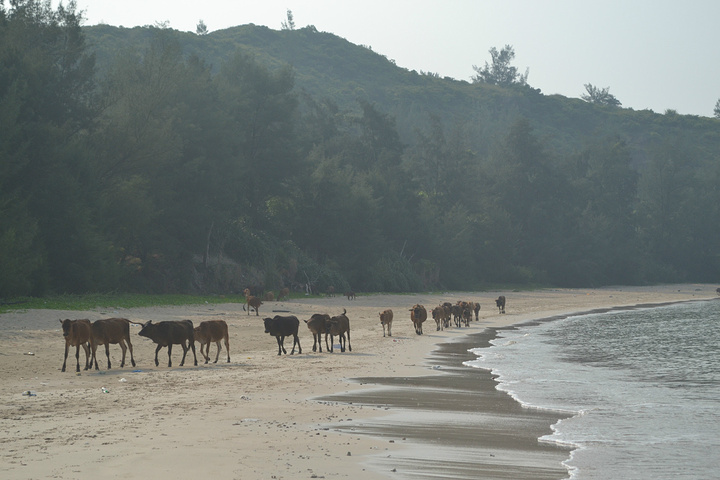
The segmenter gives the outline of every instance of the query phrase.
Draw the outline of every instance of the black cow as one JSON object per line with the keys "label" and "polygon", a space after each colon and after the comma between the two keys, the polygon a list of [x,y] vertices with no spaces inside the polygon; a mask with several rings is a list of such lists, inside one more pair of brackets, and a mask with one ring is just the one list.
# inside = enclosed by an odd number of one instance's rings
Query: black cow
{"label": "black cow", "polygon": [[194,341],[194,330],[192,320],[181,320],[179,321],[162,321],[156,324],[149,321],[143,325],[139,335],[149,338],[158,345],[155,352],[155,365],[159,366],[158,357],[158,353],[162,347],[168,347],[168,367],[172,367],[171,357],[172,345],[177,344],[181,345],[183,349],[183,355],[180,366],[183,366],[188,349],[191,348],[194,356],[194,365],[198,366]]}
{"label": "black cow", "polygon": [[292,335],[294,340],[291,355],[294,354],[296,343],[298,347],[298,353],[301,354],[302,352],[298,335],[299,325],[299,320],[295,315],[283,316],[276,315],[274,318],[264,318],[265,333],[275,336],[278,344],[278,356],[283,353],[287,354],[284,345],[284,340],[286,336]]}
{"label": "black cow", "polygon": [[504,296],[499,296],[496,300],[496,305],[499,309],[499,313],[503,314],[505,313],[506,297]]}

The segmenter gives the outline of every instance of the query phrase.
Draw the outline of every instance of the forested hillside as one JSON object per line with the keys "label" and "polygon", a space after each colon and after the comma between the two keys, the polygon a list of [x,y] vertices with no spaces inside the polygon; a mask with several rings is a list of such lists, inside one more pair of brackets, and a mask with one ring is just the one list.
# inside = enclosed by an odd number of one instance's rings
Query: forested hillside
{"label": "forested hillside", "polygon": [[276,31],[251,25],[200,35],[160,28],[83,27],[75,12],[28,0],[0,12],[0,297],[103,291],[228,293],[253,285],[276,289],[281,287],[369,291],[413,291],[442,288],[467,289],[502,283],[574,286],[720,280],[720,121],[713,119],[595,105],[579,99],[548,96],[526,84],[504,86],[444,79],[399,68],[380,54],[314,28]]}

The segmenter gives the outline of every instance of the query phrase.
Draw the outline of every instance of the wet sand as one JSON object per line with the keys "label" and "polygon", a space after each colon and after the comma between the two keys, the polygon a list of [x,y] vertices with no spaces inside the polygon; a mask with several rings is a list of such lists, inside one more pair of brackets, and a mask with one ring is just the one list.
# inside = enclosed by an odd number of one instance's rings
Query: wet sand
{"label": "wet sand", "polygon": [[347,434],[362,434],[374,436],[399,445],[400,449],[391,453],[383,452],[367,460],[368,465],[380,472],[393,472],[398,478],[497,479],[558,479],[567,477],[567,470],[560,464],[569,456],[569,449],[537,441],[539,437],[551,433],[550,426],[563,417],[557,413],[524,408],[505,393],[497,390],[493,375],[487,370],[464,366],[463,362],[477,358],[467,350],[489,346],[489,341],[497,336],[495,329],[488,329],[482,333],[471,334],[439,345],[428,357],[428,365],[433,371],[432,375],[408,377],[369,377],[353,379],[357,383],[373,386],[364,390],[323,397],[318,400],[380,407],[391,413],[372,419],[333,425],[329,427]]}

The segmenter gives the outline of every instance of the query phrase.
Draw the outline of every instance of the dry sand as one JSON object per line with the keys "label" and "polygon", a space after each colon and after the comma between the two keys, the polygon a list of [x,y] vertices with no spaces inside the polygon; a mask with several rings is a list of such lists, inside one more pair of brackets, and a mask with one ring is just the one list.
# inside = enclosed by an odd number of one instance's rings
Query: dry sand
{"label": "dry sand", "polygon": [[[266,303],[260,307],[260,316],[247,315],[238,304],[129,309],[101,309],[85,312],[35,310],[0,315],[0,467],[2,479],[153,478],[163,476],[174,478],[262,479],[343,478],[356,479],[407,478],[411,462],[415,471],[432,470],[436,465],[423,466],[423,434],[404,436],[396,417],[406,411],[396,392],[384,401],[344,404],[326,399],[359,397],[377,387],[347,381],[359,377],[402,377],[402,382],[444,372],[431,369],[438,351],[449,367],[448,354],[436,345],[461,344],[467,334],[543,318],[604,308],[717,298],[714,285],[687,284],[652,287],[625,287],[594,289],[551,289],[528,292],[456,292],[439,295],[367,295],[350,301],[343,297],[301,299]],[[106,318],[119,315],[134,321],[191,319],[196,324],[207,319],[223,319],[229,324],[231,362],[205,365],[198,348],[198,367],[192,366],[192,357],[180,368],[181,348],[173,350],[173,367],[168,369],[166,348],[161,351],[159,368],[154,366],[155,345],[130,327],[137,367],[120,368],[120,347],[111,346],[112,369],[75,373],[74,348],[68,359],[68,372],[61,372],[64,344],[58,318]],[[278,356],[276,340],[263,332],[262,317],[291,313],[304,320],[314,313],[340,314],[345,307],[350,320],[352,352],[312,353],[312,334],[301,324],[302,354]],[[480,320],[467,328],[436,332],[430,319],[425,325],[425,335],[415,335],[407,310],[417,302],[431,308],[441,302],[461,299],[481,302]],[[533,454],[514,462],[518,468],[543,467],[547,457],[555,464],[557,451],[550,457],[513,434],[519,425],[489,425],[477,452],[485,452],[496,437],[499,450],[513,451],[511,445]],[[391,307],[395,314],[392,337],[383,338],[378,312]],[[497,465],[480,466],[475,478],[508,478]],[[508,409],[509,396],[497,393],[487,408]],[[493,300],[501,293],[508,298],[507,313],[499,316]],[[395,425],[386,436],[370,426]],[[473,455],[474,433],[464,454]],[[104,352],[98,357],[101,368],[106,366]],[[406,428],[413,415],[404,416]],[[371,435],[361,434],[363,424]]]}

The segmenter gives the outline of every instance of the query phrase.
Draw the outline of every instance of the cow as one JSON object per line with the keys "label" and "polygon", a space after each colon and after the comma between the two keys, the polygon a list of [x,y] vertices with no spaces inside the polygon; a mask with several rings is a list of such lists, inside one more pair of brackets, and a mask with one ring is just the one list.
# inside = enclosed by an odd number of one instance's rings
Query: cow
{"label": "cow", "polygon": [[107,358],[107,368],[111,370],[111,363],[109,353],[109,344],[119,344],[122,351],[121,369],[125,364],[126,350],[130,350],[131,363],[134,368],[136,365],[133,355],[133,348],[130,337],[129,326],[131,322],[127,319],[123,318],[111,318],[109,319],[101,319],[94,321],[91,325],[91,334],[90,341],[92,353],[92,361],[96,370],[99,370],[96,354],[97,347],[104,344]]}
{"label": "cow", "polygon": [[[263,303],[260,298],[251,295],[246,297],[246,302],[248,307],[247,310],[249,316],[251,311],[253,308],[256,312],[256,316],[259,316],[259,308]],[[243,304],[243,309],[245,312],[245,304]]]}
{"label": "cow", "polygon": [[387,336],[392,336],[391,332],[391,328],[393,319],[393,312],[391,309],[387,309],[379,313],[380,321],[382,325],[383,329],[383,335],[385,338],[385,330],[387,326]]}
{"label": "cow", "polygon": [[346,291],[344,295],[349,299],[347,300],[352,300],[356,299],[356,297],[355,292],[351,291]]}
{"label": "cow", "polygon": [[281,289],[278,295],[278,301],[282,300],[283,299],[287,299],[287,298],[289,294],[289,288],[285,287]]}
{"label": "cow", "polygon": [[330,316],[327,314],[313,314],[309,320],[305,320],[305,322],[312,333],[314,342],[312,349],[315,353],[318,347],[321,354],[322,352],[322,339],[321,335],[325,335],[326,350],[330,351],[330,347],[328,344],[328,334],[326,331],[326,325],[330,320]]}
{"label": "cow", "polygon": [[496,300],[496,306],[498,307],[500,315],[505,313],[506,300],[506,297],[501,295]]}
{"label": "cow", "polygon": [[448,329],[451,325],[452,319],[452,304],[449,302],[445,302],[440,306],[442,306],[444,313],[444,327]]}
{"label": "cow", "polygon": [[444,326],[445,315],[445,311],[442,305],[433,308],[431,312],[432,316],[436,323],[436,331],[442,331]]}
{"label": "cow", "polygon": [[263,301],[270,302],[275,300],[275,297],[273,292],[271,291],[269,291],[265,293],[263,297]]}
{"label": "cow", "polygon": [[469,327],[470,323],[472,319],[472,311],[469,306],[463,309],[462,314],[462,319],[464,322],[466,327]]}
{"label": "cow", "polygon": [[328,286],[326,290],[326,296],[329,297],[334,297],[335,295],[335,290],[334,286]]}
{"label": "cow", "polygon": [[66,362],[70,345],[76,347],[76,372],[80,372],[79,357],[79,350],[81,345],[86,355],[86,361],[84,370],[90,369],[92,365],[91,358],[90,340],[91,332],[91,322],[86,319],[73,320],[67,319],[64,320],[60,319],[65,343],[64,361],[62,365],[62,372],[66,372]]}
{"label": "cow", "polygon": [[422,324],[427,318],[427,311],[423,305],[416,304],[410,309],[411,317],[412,322],[413,322],[416,334],[421,335],[423,334],[422,328]]}
{"label": "cow", "polygon": [[[350,340],[350,326],[348,317],[346,315],[346,309],[343,309],[343,313],[337,316],[333,316],[326,324],[326,331],[330,336],[330,352],[333,353],[334,340],[334,336],[338,335],[341,351],[341,352],[345,352],[347,344],[348,351],[352,351]],[[347,339],[345,335],[345,334],[347,334]]]}
{"label": "cow", "polygon": [[470,302],[470,306],[471,305],[474,312],[475,321],[478,321],[479,319],[479,312],[481,308],[481,306],[479,302]]}
{"label": "cow", "polygon": [[194,344],[194,330],[192,320],[180,320],[178,321],[162,321],[155,324],[150,321],[143,323],[139,335],[151,339],[157,346],[155,353],[155,365],[159,367],[158,354],[162,347],[168,347],[168,367],[172,367],[171,355],[172,349],[172,345],[179,344],[183,349],[183,356],[179,366],[183,366],[188,350],[191,348],[194,356],[194,365],[197,366],[197,361],[196,352]]}
{"label": "cow", "polygon": [[287,354],[284,345],[284,340],[286,336],[293,335],[293,347],[291,353],[293,356],[296,343],[298,347],[298,353],[301,354],[302,352],[298,335],[299,325],[299,321],[297,317],[293,315],[285,316],[276,316],[272,318],[264,318],[265,333],[275,336],[278,344],[278,356],[283,353]]}
{"label": "cow", "polygon": [[451,311],[454,323],[455,323],[456,327],[460,328],[462,325],[462,314],[463,310],[460,304],[456,304],[451,306]]}
{"label": "cow", "polygon": [[[220,341],[224,341],[227,354],[227,363],[230,363],[228,324],[223,320],[208,320],[200,323],[199,326],[194,328],[194,340],[200,343],[200,350],[201,354],[205,359],[205,364],[209,363],[209,348],[211,342],[215,342],[217,347],[216,360],[212,363],[217,363],[222,346]],[[203,347],[205,347],[205,351],[203,353]]]}

